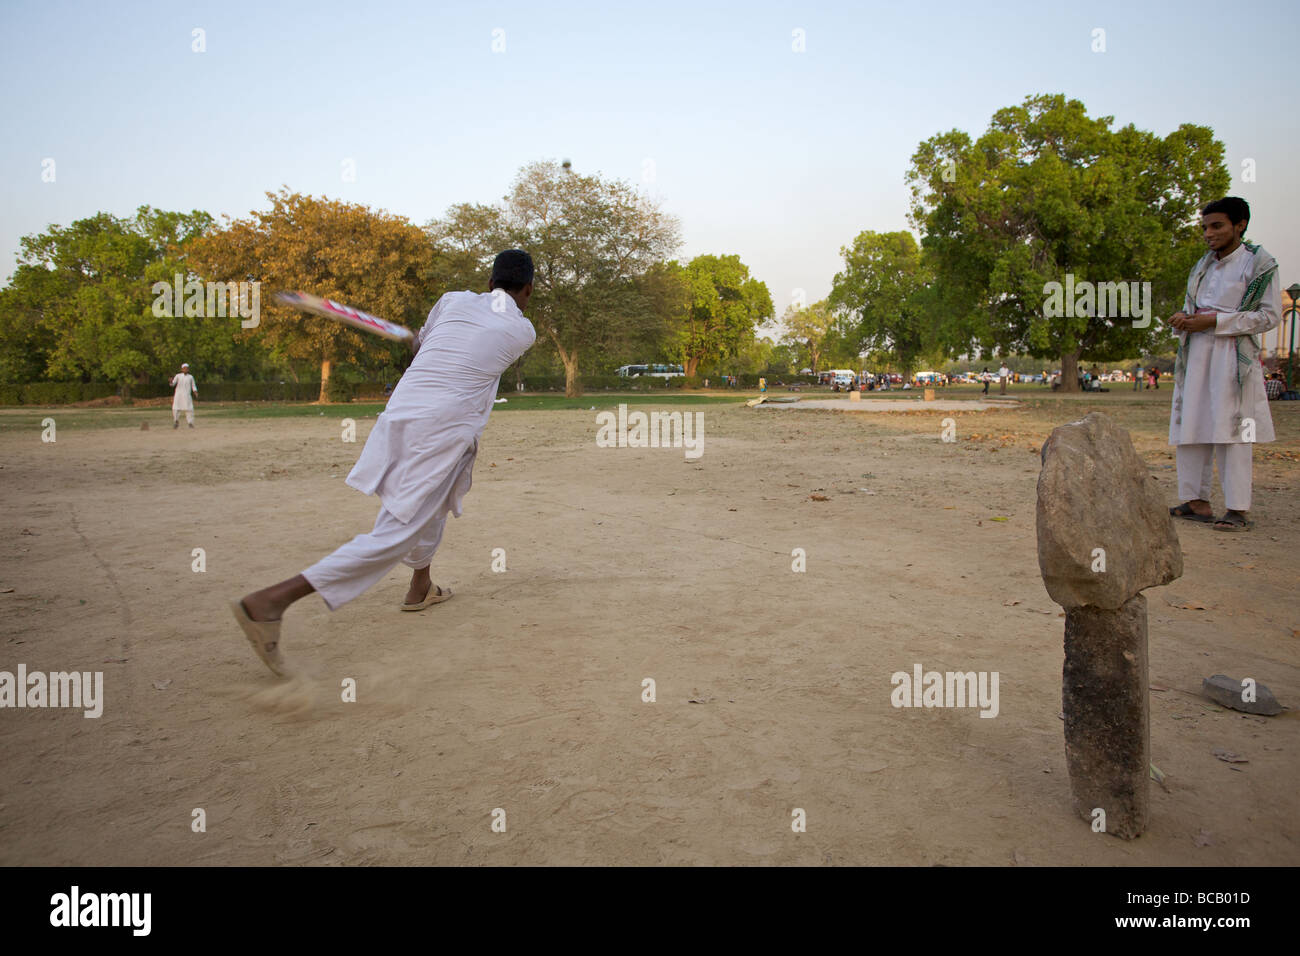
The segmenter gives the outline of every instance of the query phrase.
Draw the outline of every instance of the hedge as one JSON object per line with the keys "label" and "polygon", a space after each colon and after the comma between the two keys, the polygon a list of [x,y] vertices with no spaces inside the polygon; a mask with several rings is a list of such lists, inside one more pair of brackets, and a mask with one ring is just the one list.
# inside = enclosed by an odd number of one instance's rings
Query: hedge
{"label": "hedge", "polygon": [[[278,401],[285,402],[315,402],[320,394],[320,382],[200,382],[197,401],[204,402]],[[41,382],[28,384],[0,384],[0,405],[60,405],[109,397],[121,393],[121,386],[113,383]],[[668,391],[703,387],[703,376],[680,376],[668,379],[645,376],[626,378],[613,374],[582,375],[580,380],[584,391]],[[395,385],[396,381],[350,382],[334,376],[327,387],[327,398],[334,402],[349,402],[355,400],[384,400],[386,385]],[[565,375],[531,375],[524,378],[525,390],[532,392],[565,392]],[[130,396],[142,399],[169,396],[174,391],[165,381],[131,385]],[[515,375],[508,371],[501,380],[498,394],[507,395],[515,393]],[[749,390],[757,387],[758,375],[739,375],[737,388]],[[808,381],[807,377],[785,376],[765,376],[771,386],[779,379],[787,382]],[[710,388],[723,388],[721,377],[709,376]]]}
{"label": "hedge", "polygon": [[[120,395],[123,388],[115,383],[41,382],[28,384],[0,384],[0,405],[49,405],[68,404]],[[201,383],[198,387],[198,402],[269,401],[314,401],[319,397],[320,383],[238,382]],[[130,397],[143,399],[171,396],[173,388],[164,382],[131,385]],[[383,383],[374,386],[374,395],[382,395]],[[346,390],[355,392],[359,386],[349,385]]]}

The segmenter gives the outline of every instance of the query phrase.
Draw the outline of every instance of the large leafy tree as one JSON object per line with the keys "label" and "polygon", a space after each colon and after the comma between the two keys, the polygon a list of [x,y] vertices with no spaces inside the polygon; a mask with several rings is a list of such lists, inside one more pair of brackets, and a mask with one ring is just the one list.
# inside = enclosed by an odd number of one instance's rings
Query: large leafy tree
{"label": "large leafy tree", "polygon": [[321,378],[320,401],[325,401],[332,367],[341,362],[369,364],[396,363],[403,347],[334,322],[278,305],[268,293],[283,289],[300,290],[329,298],[416,328],[432,304],[433,251],[425,232],[402,217],[351,203],[282,191],[268,194],[270,209],[252,212],[247,219],[233,220],[197,241],[191,251],[192,266],[206,279],[220,281],[262,281],[261,324],[242,333],[289,359],[310,359],[319,363]]}
{"label": "large leafy tree", "polygon": [[212,223],[205,212],[166,212],[143,206],[130,220],[103,213],[21,239],[20,264],[0,297],[0,377],[9,381],[33,381],[40,378],[114,381],[128,387],[154,372],[176,368],[183,353],[194,366],[211,367],[229,362],[234,347],[229,329],[187,318],[154,315],[152,282],[185,271],[186,250]]}
{"label": "large leafy tree", "polygon": [[792,303],[781,318],[785,331],[782,342],[799,350],[806,358],[806,364],[814,373],[818,372],[826,347],[826,340],[834,325],[835,317],[826,299],[807,306],[802,306]]}
{"label": "large leafy tree", "polygon": [[751,277],[747,266],[734,255],[701,255],[694,258],[681,270],[686,296],[676,316],[670,342],[671,351],[680,359],[688,376],[695,375],[701,364],[711,366],[724,357],[735,356],[754,340],[756,328],[774,318],[774,308],[769,291],[764,283]]}
{"label": "large leafy tree", "polygon": [[1224,147],[1207,127],[1185,124],[1163,138],[1130,125],[1112,130],[1113,117],[1089,118],[1083,103],[1058,95],[1030,96],[1020,105],[996,111],[985,134],[976,140],[956,129],[920,143],[907,175],[912,191],[911,223],[921,230],[941,298],[939,337],[952,354],[981,351],[1024,352],[1039,358],[1061,358],[1065,388],[1074,389],[1079,359],[1104,361],[1167,347],[1168,332],[1153,318],[1148,328],[1135,327],[1131,318],[1094,313],[1047,317],[1043,309],[1048,282],[1065,283],[1067,275],[1093,283],[1151,282],[1153,317],[1176,308],[1187,270],[1202,250],[1197,233],[1198,208],[1226,191],[1231,180],[1224,164]]}
{"label": "large leafy tree", "polygon": [[428,223],[425,229],[433,248],[432,278],[443,291],[461,290],[486,291],[492,263],[497,253],[508,247],[504,207],[467,203],[459,203],[450,207],[445,215]]}
{"label": "large leafy tree", "polygon": [[553,346],[565,369],[567,396],[581,395],[580,364],[585,354],[603,354],[640,337],[652,337],[657,324],[664,322],[663,308],[675,296],[673,278],[660,267],[679,245],[679,223],[627,183],[579,174],[552,162],[537,162],[521,169],[504,204],[505,237],[510,244],[531,253],[536,269],[533,297],[528,308],[541,340]]}
{"label": "large leafy tree", "polygon": [[865,231],[856,237],[851,246],[841,249],[846,268],[835,276],[829,301],[839,315],[838,330],[845,341],[853,346],[853,354],[871,353],[906,372],[913,371],[915,361],[934,341],[935,310],[928,271],[924,265],[921,250],[912,234],[906,231],[883,233]]}

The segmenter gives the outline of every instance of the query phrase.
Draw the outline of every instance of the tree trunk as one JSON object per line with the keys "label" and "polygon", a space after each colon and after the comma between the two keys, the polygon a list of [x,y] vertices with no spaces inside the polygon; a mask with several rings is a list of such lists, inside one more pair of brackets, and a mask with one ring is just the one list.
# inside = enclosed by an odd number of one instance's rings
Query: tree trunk
{"label": "tree trunk", "polygon": [[564,366],[566,379],[565,394],[566,398],[575,398],[582,395],[582,389],[578,365],[578,352],[576,348],[566,352],[557,342],[556,345],[558,354]]}
{"label": "tree trunk", "polygon": [[1069,353],[1062,354],[1061,359],[1062,365],[1059,391],[1075,393],[1080,392],[1078,372],[1079,349]]}
{"label": "tree trunk", "polygon": [[331,363],[329,359],[322,359],[321,366],[321,382],[318,402],[323,403],[327,401],[327,389],[330,376]]}
{"label": "tree trunk", "polygon": [[684,360],[683,367],[686,377],[695,377],[701,360],[699,356],[687,357]]}

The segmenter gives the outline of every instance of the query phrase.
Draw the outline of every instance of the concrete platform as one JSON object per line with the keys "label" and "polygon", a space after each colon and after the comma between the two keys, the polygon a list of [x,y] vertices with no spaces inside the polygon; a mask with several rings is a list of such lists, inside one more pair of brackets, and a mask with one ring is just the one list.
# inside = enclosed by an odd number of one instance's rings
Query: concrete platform
{"label": "concrete platform", "polygon": [[939,399],[927,402],[918,397],[893,399],[863,399],[856,401],[845,399],[806,399],[792,403],[762,404],[754,407],[761,409],[774,408],[804,410],[825,410],[867,412],[977,411],[1018,408],[1022,404],[1017,400],[1008,398],[971,400]]}

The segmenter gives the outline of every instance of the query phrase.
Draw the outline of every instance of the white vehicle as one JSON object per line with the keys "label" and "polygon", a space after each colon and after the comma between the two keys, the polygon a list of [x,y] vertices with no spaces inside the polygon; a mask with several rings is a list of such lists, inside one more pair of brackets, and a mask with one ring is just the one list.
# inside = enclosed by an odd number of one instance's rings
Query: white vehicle
{"label": "white vehicle", "polygon": [[636,365],[626,365],[617,369],[616,373],[622,377],[638,377],[643,376],[667,378],[684,376],[684,368],[680,365],[649,365],[640,364]]}
{"label": "white vehicle", "polygon": [[831,380],[831,384],[839,387],[843,389],[852,387],[856,377],[854,371],[844,369],[838,370],[830,370]]}
{"label": "white vehicle", "polygon": [[941,381],[943,376],[940,373],[932,371],[922,371],[915,374],[915,380],[921,383],[928,384],[933,384]]}

